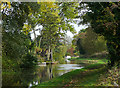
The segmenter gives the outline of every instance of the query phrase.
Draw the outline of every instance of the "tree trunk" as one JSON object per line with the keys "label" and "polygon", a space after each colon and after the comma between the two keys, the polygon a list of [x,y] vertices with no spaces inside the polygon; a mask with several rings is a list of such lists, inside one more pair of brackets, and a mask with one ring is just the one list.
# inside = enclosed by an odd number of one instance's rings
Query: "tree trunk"
{"label": "tree trunk", "polygon": [[[36,34],[34,29],[33,31],[34,35],[34,39],[36,39]],[[35,41],[36,44],[36,48],[37,46],[37,39],[36,42]]]}
{"label": "tree trunk", "polygon": [[[39,47],[40,49],[41,41],[42,37],[40,37],[39,43]],[[39,30],[40,35],[42,35],[42,32]]]}
{"label": "tree trunk", "polygon": [[50,50],[50,59],[52,62],[53,58],[53,53],[51,48]]}
{"label": "tree trunk", "polygon": [[50,60],[50,47],[49,45],[48,50],[47,60]]}

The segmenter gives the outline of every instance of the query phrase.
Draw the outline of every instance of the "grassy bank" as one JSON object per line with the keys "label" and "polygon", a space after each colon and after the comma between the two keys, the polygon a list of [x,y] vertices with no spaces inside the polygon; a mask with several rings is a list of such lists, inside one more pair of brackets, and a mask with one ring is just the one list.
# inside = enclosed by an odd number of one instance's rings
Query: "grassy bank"
{"label": "grassy bank", "polygon": [[[71,88],[76,87],[83,88],[83,86],[90,87],[96,86],[99,82],[99,80],[98,80],[100,76],[106,72],[107,70],[106,64],[107,60],[103,59],[98,59],[100,60],[96,59],[87,58],[83,59],[85,58],[77,58],[75,59],[74,57],[74,62],[75,60],[78,63],[82,63],[87,65],[84,68],[75,70],[67,73],[59,77],[55,78],[53,78],[53,79],[46,82],[44,82],[38,85],[33,87],[34,88],[57,88],[55,87],[62,88],[60,87],[64,88],[71,87]],[[72,60],[73,62],[73,59],[71,59]]]}

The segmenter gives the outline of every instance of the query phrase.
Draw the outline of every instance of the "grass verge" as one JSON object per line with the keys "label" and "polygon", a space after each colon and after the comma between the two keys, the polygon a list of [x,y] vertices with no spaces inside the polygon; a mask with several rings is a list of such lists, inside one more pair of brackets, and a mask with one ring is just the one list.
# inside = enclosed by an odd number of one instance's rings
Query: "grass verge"
{"label": "grass verge", "polygon": [[80,59],[76,58],[78,59],[73,59],[76,61],[80,63],[88,64],[87,66],[81,69],[78,69],[67,73],[59,77],[53,78],[53,79],[46,82],[44,82],[36,86],[33,86],[33,88],[57,88],[55,87],[60,88],[66,88],[70,87],[72,88],[76,87],[74,88],[78,87],[81,88],[85,87],[86,88],[86,87],[91,88],[89,87],[95,88],[92,86],[98,86],[95,84],[98,84],[99,80],[98,82],[99,77],[107,71],[106,62],[106,60],[104,59],[90,59],[92,58],[84,59],[85,58]]}

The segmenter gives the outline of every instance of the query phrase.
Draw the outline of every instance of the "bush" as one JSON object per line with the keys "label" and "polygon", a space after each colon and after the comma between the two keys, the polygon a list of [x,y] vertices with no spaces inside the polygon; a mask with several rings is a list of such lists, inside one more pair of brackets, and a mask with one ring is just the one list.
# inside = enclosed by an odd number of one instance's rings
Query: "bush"
{"label": "bush", "polygon": [[30,68],[36,65],[37,65],[37,58],[34,56],[28,53],[29,54],[26,54],[23,58],[21,66],[23,68]]}

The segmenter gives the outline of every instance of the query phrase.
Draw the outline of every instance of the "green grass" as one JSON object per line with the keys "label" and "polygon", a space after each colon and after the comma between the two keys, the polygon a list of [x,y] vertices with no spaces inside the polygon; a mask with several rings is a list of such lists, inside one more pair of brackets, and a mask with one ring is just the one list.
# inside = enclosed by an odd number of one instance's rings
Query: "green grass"
{"label": "green grass", "polygon": [[[90,64],[85,67],[84,68],[75,70],[67,73],[59,77],[55,78],[53,78],[53,79],[46,82],[44,82],[38,85],[33,87],[34,88],[54,88],[58,87],[56,88],[66,87],[64,88],[71,87],[71,88],[76,87],[83,88],[83,85],[85,88],[85,86],[89,88],[90,87],[95,88],[92,86],[96,86],[98,84],[98,80],[101,74],[105,74],[103,73],[107,71],[107,67],[105,66],[106,62],[106,60],[104,59],[99,59],[101,60],[96,59],[97,61],[98,62],[92,60],[96,60],[94,59],[83,59],[85,58],[80,59],[79,60],[78,58],[73,60],[77,60],[79,62],[83,60],[84,62],[81,63],[88,64],[88,63]],[[92,61],[93,61],[93,63],[89,62]]]}
{"label": "green grass", "polygon": [[93,64],[97,64],[95,63],[100,64],[107,64],[108,62],[108,60],[107,59],[103,59],[93,58],[79,58],[72,57],[72,58],[68,60],[70,60],[74,62],[75,63],[83,65],[82,64],[85,66],[86,66]]}
{"label": "green grass", "polygon": [[75,57],[73,57],[67,60],[94,60],[105,61],[109,61],[105,58],[100,59],[96,58],[82,58],[76,57],[78,58]]}

